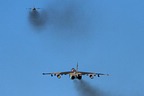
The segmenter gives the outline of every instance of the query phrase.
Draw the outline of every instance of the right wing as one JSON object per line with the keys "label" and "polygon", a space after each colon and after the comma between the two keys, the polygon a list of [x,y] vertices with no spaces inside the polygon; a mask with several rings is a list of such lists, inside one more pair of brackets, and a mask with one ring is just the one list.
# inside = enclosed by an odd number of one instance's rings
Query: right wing
{"label": "right wing", "polygon": [[44,75],[49,75],[53,76],[54,74],[54,76],[59,75],[66,75],[71,73],[71,71],[67,71],[65,72],[58,72],[46,73],[41,73]]}

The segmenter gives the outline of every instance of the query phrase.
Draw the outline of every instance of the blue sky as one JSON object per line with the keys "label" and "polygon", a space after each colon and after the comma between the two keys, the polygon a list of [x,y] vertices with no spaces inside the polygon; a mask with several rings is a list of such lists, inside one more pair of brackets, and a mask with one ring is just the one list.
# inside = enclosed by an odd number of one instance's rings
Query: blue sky
{"label": "blue sky", "polygon": [[[75,67],[77,62],[79,62],[79,70],[84,71],[92,71],[97,72],[108,73],[112,76],[106,77],[96,78],[92,80],[88,77],[83,77],[83,79],[90,83],[92,86],[100,88],[104,92],[110,95],[115,96],[143,96],[144,94],[143,84],[144,78],[143,74],[144,62],[144,42],[144,14],[143,10],[144,0],[122,0],[118,1],[114,0],[63,0],[22,0],[24,1],[16,0],[6,0],[4,1],[0,1],[1,6],[0,7],[1,15],[0,22],[1,20],[0,33],[0,95],[3,96],[56,96],[65,96],[67,95],[72,96],[74,95],[79,96],[74,86],[73,81],[69,79],[69,76],[63,76],[60,80],[55,77],[53,78],[46,76],[42,76],[42,72],[69,71],[73,67]],[[48,21],[46,25],[39,30],[30,24],[28,17],[29,10],[26,9],[34,6],[38,7],[47,12],[48,16]]]}

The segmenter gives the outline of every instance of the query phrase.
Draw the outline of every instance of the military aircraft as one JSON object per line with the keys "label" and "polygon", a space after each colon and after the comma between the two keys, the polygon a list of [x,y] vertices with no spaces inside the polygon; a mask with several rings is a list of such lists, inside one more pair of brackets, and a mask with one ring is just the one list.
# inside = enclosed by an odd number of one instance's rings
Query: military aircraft
{"label": "military aircraft", "polygon": [[98,73],[92,72],[88,72],[78,71],[78,63],[75,70],[75,68],[70,69],[72,70],[71,71],[61,72],[57,72],[47,73],[43,73],[41,74],[46,75],[57,76],[58,79],[62,78],[61,77],[61,75],[67,75],[68,74],[71,80],[77,79],[81,80],[82,79],[82,75],[86,75],[90,77],[91,79],[95,78],[93,77],[96,76],[100,77],[100,75],[104,75],[109,76],[109,74]]}
{"label": "military aircraft", "polygon": [[32,7],[34,8],[29,8],[30,10],[29,14],[30,12],[30,17],[35,19],[39,18],[40,13],[39,12],[38,10],[41,8]]}
{"label": "military aircraft", "polygon": [[30,9],[32,11],[36,11],[42,8],[38,8],[34,7],[32,8],[27,8]]}

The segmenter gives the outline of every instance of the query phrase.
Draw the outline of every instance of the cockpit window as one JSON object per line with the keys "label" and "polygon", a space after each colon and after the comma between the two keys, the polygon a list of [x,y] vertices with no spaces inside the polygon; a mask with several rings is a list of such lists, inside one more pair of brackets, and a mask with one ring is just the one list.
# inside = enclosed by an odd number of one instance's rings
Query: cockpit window
{"label": "cockpit window", "polygon": [[70,70],[73,72],[77,71],[73,68]]}

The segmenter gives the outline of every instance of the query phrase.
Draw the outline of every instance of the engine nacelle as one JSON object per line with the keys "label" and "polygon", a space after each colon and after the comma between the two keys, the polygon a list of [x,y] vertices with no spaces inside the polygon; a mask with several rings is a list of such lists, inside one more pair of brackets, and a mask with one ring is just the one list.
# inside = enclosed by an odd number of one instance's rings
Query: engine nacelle
{"label": "engine nacelle", "polygon": [[91,73],[89,76],[92,80],[94,77]]}
{"label": "engine nacelle", "polygon": [[75,78],[75,76],[71,75],[70,77],[73,81]]}
{"label": "engine nacelle", "polygon": [[61,77],[60,73],[59,75],[58,73],[57,78],[60,79]]}
{"label": "engine nacelle", "polygon": [[80,74],[78,74],[77,77],[77,79],[81,80],[82,79],[82,75]]}
{"label": "engine nacelle", "polygon": [[51,74],[51,77],[53,77],[53,74]]}

